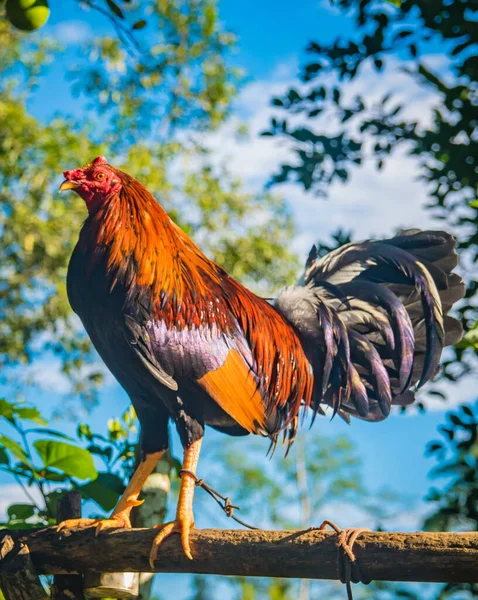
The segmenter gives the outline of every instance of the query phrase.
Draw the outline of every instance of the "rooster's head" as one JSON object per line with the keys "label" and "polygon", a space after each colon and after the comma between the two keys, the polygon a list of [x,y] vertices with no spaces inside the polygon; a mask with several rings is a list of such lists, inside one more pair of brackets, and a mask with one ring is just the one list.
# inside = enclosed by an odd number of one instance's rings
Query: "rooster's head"
{"label": "rooster's head", "polygon": [[122,183],[117,171],[107,164],[107,159],[103,156],[99,156],[93,160],[93,162],[85,167],[67,171],[63,173],[65,180],[60,186],[59,191],[70,190],[74,190],[86,203],[89,212],[95,211],[121,189]]}

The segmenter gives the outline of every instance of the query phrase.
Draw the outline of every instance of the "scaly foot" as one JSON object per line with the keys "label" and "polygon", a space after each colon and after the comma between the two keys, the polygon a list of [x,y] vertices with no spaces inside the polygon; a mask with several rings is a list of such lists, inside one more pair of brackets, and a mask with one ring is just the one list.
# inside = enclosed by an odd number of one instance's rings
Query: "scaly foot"
{"label": "scaly foot", "polygon": [[96,526],[95,534],[96,536],[105,529],[112,528],[131,528],[130,513],[132,507],[143,503],[137,501],[135,504],[123,510],[113,514],[107,519],[92,519],[82,518],[65,520],[57,525],[57,531],[60,531],[64,529],[76,527],[81,527]]}
{"label": "scaly foot", "polygon": [[160,531],[154,540],[150,553],[149,561],[151,568],[154,568],[154,563],[157,558],[159,547],[165,539],[174,533],[179,533],[181,537],[181,542],[185,555],[191,560],[193,560],[190,546],[189,537],[190,532],[194,527],[194,522],[190,519],[179,519],[165,524],[160,524],[155,526],[155,530],[159,527]]}

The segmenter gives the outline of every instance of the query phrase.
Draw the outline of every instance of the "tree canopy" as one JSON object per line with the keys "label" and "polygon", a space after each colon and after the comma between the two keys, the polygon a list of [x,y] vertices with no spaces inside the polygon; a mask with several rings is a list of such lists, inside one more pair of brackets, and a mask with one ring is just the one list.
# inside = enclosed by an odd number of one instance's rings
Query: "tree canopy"
{"label": "tree canopy", "polygon": [[[278,137],[290,145],[295,160],[281,166],[271,179],[271,185],[291,180],[320,196],[326,196],[332,183],[348,181],[352,172],[372,161],[380,171],[388,159],[399,151],[405,151],[417,164],[429,198],[428,208],[457,235],[463,263],[469,268],[467,298],[460,309],[466,331],[471,331],[456,350],[454,360],[445,362],[443,375],[451,380],[470,372],[474,363],[470,352],[463,352],[468,348],[476,348],[476,287],[473,265],[478,255],[478,205],[476,201],[478,184],[477,111],[478,60],[474,49],[478,40],[475,14],[469,0],[448,1],[406,0],[396,7],[378,0],[339,0],[333,4],[354,24],[353,33],[326,45],[314,40],[307,47],[308,59],[302,68],[299,82],[283,96],[271,99],[278,112],[263,135]],[[414,84],[431,99],[420,115],[406,116],[406,105],[390,87],[376,103],[364,95],[351,93],[352,84],[364,77],[371,69],[388,76],[387,81],[393,82],[392,72],[408,77],[410,89]],[[440,61],[433,62],[439,50]]]}
{"label": "tree canopy", "polygon": [[[35,88],[43,79],[58,45],[54,39],[16,33],[6,20],[0,20],[0,43],[5,52],[0,53],[0,113],[3,126],[0,135],[0,227],[3,239],[0,251],[2,281],[0,289],[0,366],[11,368],[40,361],[53,371],[59,368],[72,384],[72,392],[90,401],[103,376],[87,338],[83,335],[68,306],[65,287],[66,266],[86,211],[80,198],[65,199],[56,192],[63,170],[87,163],[99,154],[106,154],[119,167],[142,180],[181,226],[194,236],[204,249],[236,276],[264,291],[292,280],[297,264],[286,243],[293,231],[293,221],[284,201],[268,193],[249,194],[224,166],[213,166],[206,150],[195,139],[195,132],[216,126],[225,116],[234,93],[234,69],[226,69],[226,57],[233,38],[221,29],[212,3],[192,0],[188,2],[155,2],[149,7],[148,28],[157,30],[157,48],[147,46],[150,39],[146,34],[137,43],[149,48],[143,52],[133,50],[113,33],[108,37],[95,38],[83,51],[86,55],[70,73],[72,93],[83,93],[89,105],[87,119],[70,116],[60,104],[56,116],[46,124],[31,115],[27,107],[35,100]],[[25,378],[32,376],[29,368],[22,370]]]}

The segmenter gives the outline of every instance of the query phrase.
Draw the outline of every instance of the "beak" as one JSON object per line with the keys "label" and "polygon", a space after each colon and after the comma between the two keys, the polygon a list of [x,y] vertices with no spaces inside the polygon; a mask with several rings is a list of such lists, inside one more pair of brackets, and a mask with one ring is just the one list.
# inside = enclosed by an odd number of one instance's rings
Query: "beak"
{"label": "beak", "polygon": [[77,188],[80,184],[77,182],[72,181],[68,180],[64,180],[60,186],[58,191],[60,192]]}

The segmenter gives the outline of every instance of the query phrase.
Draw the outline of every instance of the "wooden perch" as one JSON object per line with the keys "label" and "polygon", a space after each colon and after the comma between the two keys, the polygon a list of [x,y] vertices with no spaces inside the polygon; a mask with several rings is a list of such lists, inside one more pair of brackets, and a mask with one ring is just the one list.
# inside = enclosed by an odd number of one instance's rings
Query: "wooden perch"
{"label": "wooden perch", "polygon": [[6,600],[49,600],[49,596],[46,593],[38,577],[31,560],[28,547],[24,544],[19,542],[15,542],[8,534],[2,536],[0,543],[0,588]]}
{"label": "wooden perch", "polygon": [[[191,538],[194,561],[189,561],[184,555],[177,534],[168,538],[161,547],[154,572],[167,572],[321,579],[338,579],[336,537],[334,533],[318,531],[254,531],[209,529],[192,531]],[[355,541],[354,550],[364,580],[435,582],[478,582],[478,533],[387,533],[365,532]],[[57,533],[53,527],[41,530],[7,531],[2,535],[9,535],[28,546],[37,572],[48,574],[82,572],[93,569],[99,571],[151,571],[148,562],[150,547],[157,530],[143,529],[105,531],[95,538],[93,528],[80,528]]]}

